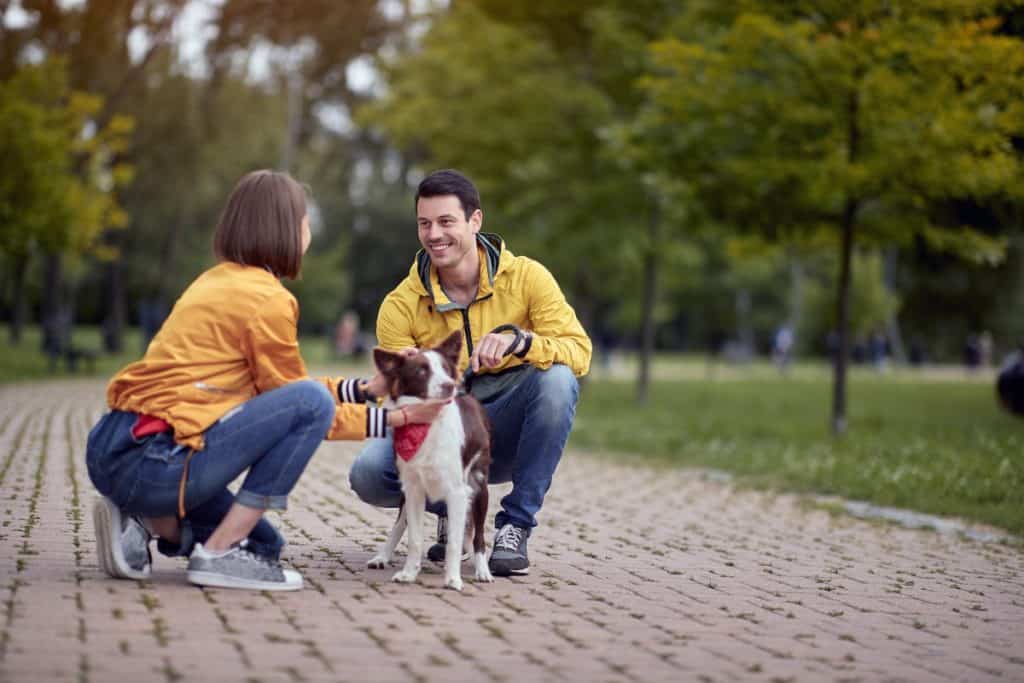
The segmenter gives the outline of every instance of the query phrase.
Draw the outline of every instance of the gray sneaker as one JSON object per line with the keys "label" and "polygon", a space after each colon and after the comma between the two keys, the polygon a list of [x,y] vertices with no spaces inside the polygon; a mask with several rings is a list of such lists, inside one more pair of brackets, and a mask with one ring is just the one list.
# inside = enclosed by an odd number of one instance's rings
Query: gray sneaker
{"label": "gray sneaker", "polygon": [[219,553],[207,551],[200,542],[196,544],[190,556],[187,573],[188,580],[193,584],[214,587],[275,591],[285,591],[300,590],[303,586],[302,576],[296,571],[283,568],[278,560],[259,555],[246,549],[246,540],[228,550]]}
{"label": "gray sneaker", "polygon": [[527,543],[530,531],[512,524],[506,524],[497,531],[491,556],[489,562],[489,568],[494,576],[525,575],[529,573],[529,562],[527,552]]}
{"label": "gray sneaker", "polygon": [[152,537],[138,519],[124,514],[113,501],[106,497],[101,497],[94,502],[93,516],[97,545],[97,556],[101,569],[111,577],[139,580],[148,578],[151,574],[152,559],[149,546]]}
{"label": "gray sneaker", "polygon": [[[447,516],[438,515],[437,528],[437,542],[429,548],[427,552],[428,559],[436,563],[442,563],[445,561],[448,536],[448,520]],[[463,561],[467,560],[471,555],[471,548],[464,548],[463,557]]]}

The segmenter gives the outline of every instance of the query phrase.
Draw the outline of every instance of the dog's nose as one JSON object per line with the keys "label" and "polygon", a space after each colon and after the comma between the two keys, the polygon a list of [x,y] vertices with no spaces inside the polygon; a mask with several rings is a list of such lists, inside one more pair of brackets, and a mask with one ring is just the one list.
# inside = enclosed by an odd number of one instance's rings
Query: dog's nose
{"label": "dog's nose", "polygon": [[455,384],[452,382],[445,382],[440,385],[440,389],[443,397],[447,397],[452,395],[455,390]]}

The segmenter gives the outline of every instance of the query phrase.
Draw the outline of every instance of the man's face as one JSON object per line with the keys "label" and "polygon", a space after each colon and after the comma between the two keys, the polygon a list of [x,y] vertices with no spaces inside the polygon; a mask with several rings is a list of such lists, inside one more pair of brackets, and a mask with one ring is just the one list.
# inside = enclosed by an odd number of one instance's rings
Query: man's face
{"label": "man's face", "polygon": [[433,265],[440,270],[453,268],[472,258],[476,251],[475,235],[480,229],[482,222],[482,211],[476,210],[467,221],[461,203],[456,195],[443,195],[432,197],[421,197],[417,203],[417,216],[419,241],[430,257]]}

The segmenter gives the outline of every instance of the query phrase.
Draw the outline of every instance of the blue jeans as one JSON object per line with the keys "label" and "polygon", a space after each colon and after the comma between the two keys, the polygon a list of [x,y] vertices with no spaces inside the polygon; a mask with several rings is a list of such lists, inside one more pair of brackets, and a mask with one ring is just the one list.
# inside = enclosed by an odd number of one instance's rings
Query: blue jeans
{"label": "blue jeans", "polygon": [[[528,369],[518,384],[483,403],[492,425],[490,484],[513,481],[513,490],[501,500],[502,510],[496,515],[495,524],[498,529],[508,523],[527,529],[536,527],[536,516],[542,505],[572,427],[579,390],[578,382],[568,366],[557,364],[546,370]],[[392,439],[388,438],[370,441],[357,457],[350,470],[350,485],[363,501],[381,507],[398,507],[402,499],[401,487],[396,467]],[[430,503],[427,509],[436,514],[444,514],[444,504]]]}
{"label": "blue jeans", "polygon": [[[235,502],[255,509],[286,509],[287,497],[328,430],[335,413],[335,400],[325,386],[315,381],[299,381],[262,394],[229,411],[204,433],[204,448],[190,457],[185,492],[185,517],[182,523],[180,544],[157,542],[161,553],[173,556],[190,554],[194,543],[206,541]],[[179,486],[189,448],[176,444],[170,431],[135,439],[131,432],[137,415],[113,410],[102,417],[89,434],[86,458],[90,478],[100,493],[112,499],[125,513],[148,518],[177,515]],[[250,551],[277,558],[284,544],[283,536],[263,517],[248,537]],[[245,471],[249,470],[236,496],[226,486]]]}

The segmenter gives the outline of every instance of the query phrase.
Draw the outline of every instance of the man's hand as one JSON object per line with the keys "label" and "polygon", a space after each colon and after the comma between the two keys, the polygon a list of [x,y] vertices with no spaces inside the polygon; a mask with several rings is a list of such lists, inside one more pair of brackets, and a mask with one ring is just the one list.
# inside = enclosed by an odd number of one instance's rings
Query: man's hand
{"label": "man's hand", "polygon": [[470,360],[470,366],[473,372],[477,372],[481,367],[492,368],[499,365],[507,352],[516,350],[508,348],[515,340],[515,335],[511,333],[490,333],[481,338],[474,350]]}

